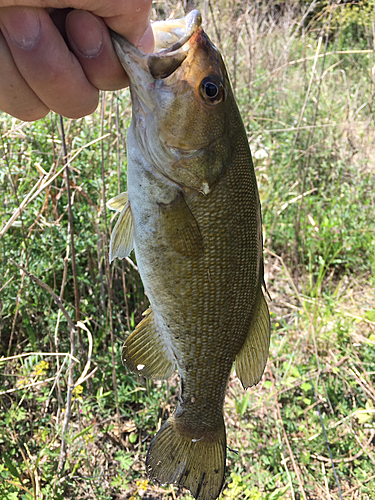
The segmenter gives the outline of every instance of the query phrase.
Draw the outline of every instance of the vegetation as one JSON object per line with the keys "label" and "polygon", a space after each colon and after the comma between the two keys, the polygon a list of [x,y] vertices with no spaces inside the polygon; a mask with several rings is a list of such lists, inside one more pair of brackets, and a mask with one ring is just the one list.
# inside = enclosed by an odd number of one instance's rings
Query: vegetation
{"label": "vegetation", "polygon": [[[375,54],[373,48],[374,2],[264,2],[197,1],[203,15],[205,28],[224,55],[247,130],[257,172],[263,210],[266,281],[271,298],[272,335],[269,364],[259,385],[245,392],[233,372],[224,406],[229,444],[227,481],[222,500],[375,498],[375,175],[374,114]],[[128,373],[121,363],[121,344],[148,306],[134,260],[108,262],[108,241],[115,217],[105,207],[105,200],[126,189],[126,158],[125,135],[130,119],[130,98],[128,91],[102,95],[99,109],[92,115],[77,121],[63,120],[70,172],[68,201],[60,118],[52,114],[34,123],[24,123],[0,114],[2,138],[0,168],[0,499],[191,499],[187,492],[171,486],[161,487],[148,482],[143,464],[151,438],[176,405],[177,375],[166,382],[152,382]],[[164,1],[155,3],[154,18],[180,14],[191,4]],[[70,210],[74,226],[72,247],[69,226]],[[71,415],[66,415],[68,397],[72,400]]]}

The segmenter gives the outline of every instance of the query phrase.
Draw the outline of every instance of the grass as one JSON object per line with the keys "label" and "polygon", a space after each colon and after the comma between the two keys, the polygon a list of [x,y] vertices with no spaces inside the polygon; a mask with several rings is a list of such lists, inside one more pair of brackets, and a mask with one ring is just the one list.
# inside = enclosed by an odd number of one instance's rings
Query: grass
{"label": "grass", "polygon": [[[285,2],[278,4],[234,2],[198,2],[206,29],[226,58],[253,153],[263,209],[266,281],[271,297],[272,336],[269,363],[260,384],[245,393],[234,372],[231,377],[224,406],[229,446],[227,480],[221,499],[333,499],[344,498],[375,498],[375,194],[375,165],[373,105],[375,56],[372,50],[368,3],[351,6]],[[172,486],[160,487],[147,481],[143,461],[151,438],[176,405],[177,375],[165,383],[136,378],[122,366],[120,356],[123,341],[148,305],[136,267],[131,261],[116,262],[108,269],[107,243],[114,218],[104,207],[103,180],[107,199],[126,188],[126,151],[124,139],[130,119],[129,91],[102,95],[101,107],[90,117],[64,123],[68,153],[78,290],[74,291],[66,187],[59,120],[54,114],[34,123],[23,123],[3,114],[0,118],[2,135],[0,173],[0,232],[24,200],[30,200],[0,239],[0,499],[64,498],[192,500],[188,493]],[[32,281],[15,263],[42,280],[58,295],[74,323],[77,299],[83,328],[76,332],[76,350],[71,349],[69,324],[47,290]],[[72,392],[72,413],[64,433],[69,364],[72,351],[76,360],[70,371],[76,386]],[[154,17],[182,13],[180,3],[155,3]],[[336,482],[321,421],[324,426],[337,474]],[[62,471],[58,471],[63,441],[67,448]]]}

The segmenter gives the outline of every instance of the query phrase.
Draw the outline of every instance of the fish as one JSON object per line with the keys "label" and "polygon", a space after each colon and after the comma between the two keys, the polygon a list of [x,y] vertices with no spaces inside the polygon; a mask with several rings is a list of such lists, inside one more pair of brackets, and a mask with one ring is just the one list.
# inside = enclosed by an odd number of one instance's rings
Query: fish
{"label": "fish", "polygon": [[122,350],[122,361],[132,372],[153,379],[168,379],[178,368],[179,380],[178,406],[152,440],[146,458],[146,469],[150,478],[160,484],[174,483],[188,489],[197,500],[215,500],[224,486],[227,446],[223,407],[228,381],[234,362],[236,373],[245,389],[258,383],[266,366],[270,341],[270,319],[265,295],[261,209],[255,173],[246,133],[221,55],[202,28],[202,19],[198,10],[193,10],[183,18],[153,23],[156,51],[147,55],[118,34],[110,33],[117,55],[129,77],[132,102],[132,119],[127,135],[127,191],[109,201],[108,207],[121,212],[111,235],[109,260],[125,258],[134,249],[137,264],[150,304],[142,320],[126,340]]}

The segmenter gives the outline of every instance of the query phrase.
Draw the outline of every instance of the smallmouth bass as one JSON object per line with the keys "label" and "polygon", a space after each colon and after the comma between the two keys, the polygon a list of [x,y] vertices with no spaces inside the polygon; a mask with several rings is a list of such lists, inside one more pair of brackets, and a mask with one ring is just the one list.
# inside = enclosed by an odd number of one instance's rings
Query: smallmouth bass
{"label": "smallmouth bass", "polygon": [[133,372],[155,379],[167,379],[178,368],[180,384],[179,403],[173,415],[167,420],[151,442],[146,461],[148,476],[160,483],[176,483],[189,489],[197,500],[214,500],[219,496],[224,482],[226,455],[226,435],[223,413],[225,392],[234,360],[237,374],[245,389],[259,382],[267,362],[270,334],[269,312],[262,290],[264,284],[263,271],[261,210],[255,174],[244,126],[232,93],[230,82],[221,56],[202,29],[200,12],[193,10],[184,19],[153,23],[157,52],[145,54],[117,34],[111,33],[118,57],[129,77],[132,100],[132,120],[127,137],[128,171],[128,191],[111,200],[107,206],[121,212],[111,237],[110,258],[124,258],[134,248],[141,277],[151,305],[144,318],[125,342],[122,353],[123,362]]}

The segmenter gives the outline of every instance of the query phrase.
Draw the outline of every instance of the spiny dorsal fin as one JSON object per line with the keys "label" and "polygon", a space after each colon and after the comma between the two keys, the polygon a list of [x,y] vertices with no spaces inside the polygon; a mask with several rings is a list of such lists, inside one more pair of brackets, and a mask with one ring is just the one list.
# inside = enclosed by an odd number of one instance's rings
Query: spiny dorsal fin
{"label": "spiny dorsal fin", "polygon": [[167,204],[159,203],[163,233],[169,244],[174,250],[185,257],[196,258],[200,256],[203,251],[203,239],[197,222],[195,218],[182,195],[179,194],[171,203]]}
{"label": "spiny dorsal fin", "polygon": [[154,379],[167,379],[173,374],[174,368],[174,363],[170,358],[169,354],[156,325],[153,310],[149,308],[145,317],[137,326],[133,333],[129,336],[124,345],[122,351],[122,361],[132,372]]}
{"label": "spiny dorsal fin", "polygon": [[176,420],[173,415],[165,423],[152,441],[150,445],[146,460],[146,467],[150,478],[161,484],[174,483],[189,489],[196,500],[214,500],[218,498],[223,487],[226,457],[226,439],[224,423],[218,428],[216,439],[213,439],[212,432],[209,439],[200,436],[198,431],[195,439],[180,433],[176,424]]}
{"label": "spiny dorsal fin", "polygon": [[242,384],[245,389],[258,383],[264,371],[267,362],[270,340],[270,320],[268,306],[260,288],[257,305],[255,309],[254,316],[245,342],[240,352],[236,357],[235,366],[236,372]]}
{"label": "spiny dorsal fin", "polygon": [[134,235],[133,218],[129,202],[127,202],[121,213],[116,224],[111,236],[109,258],[111,263],[116,257],[122,259],[128,256],[134,247],[133,241]]}
{"label": "spiny dorsal fin", "polygon": [[125,208],[126,204],[128,201],[128,196],[127,192],[123,192],[108,201],[106,205],[110,210],[114,210],[120,212]]}

